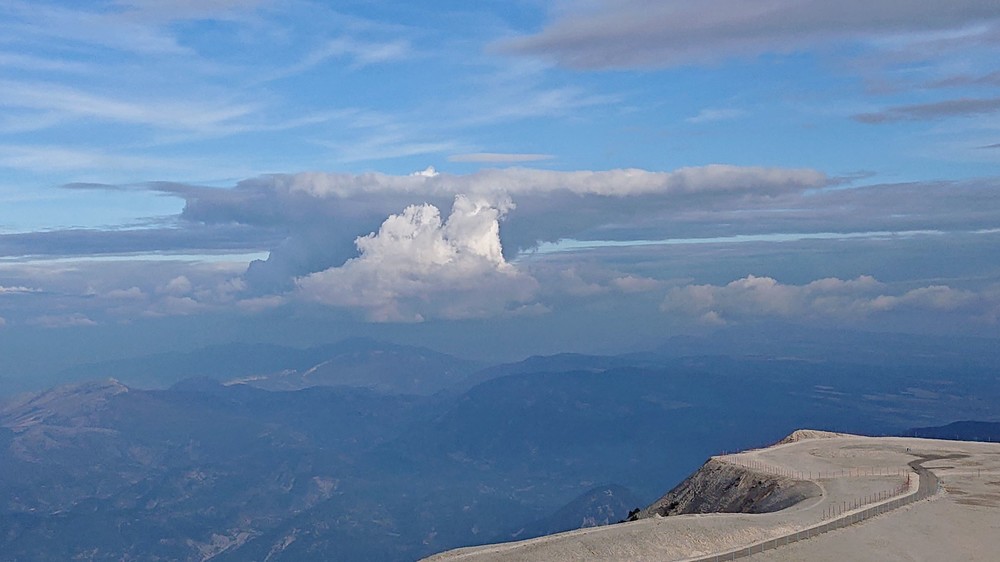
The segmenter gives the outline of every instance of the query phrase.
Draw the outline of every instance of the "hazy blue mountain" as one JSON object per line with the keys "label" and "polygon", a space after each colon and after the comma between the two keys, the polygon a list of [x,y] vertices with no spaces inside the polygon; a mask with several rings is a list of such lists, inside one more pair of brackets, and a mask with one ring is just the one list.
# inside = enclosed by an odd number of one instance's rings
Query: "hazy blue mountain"
{"label": "hazy blue mountain", "polygon": [[582,371],[601,372],[611,369],[629,367],[644,368],[662,365],[664,357],[657,355],[653,356],[643,355],[626,355],[610,356],[573,353],[563,353],[547,356],[533,356],[521,361],[496,365],[481,369],[456,386],[457,390],[467,390],[483,382],[505,376],[538,372],[554,373],[559,372]]}
{"label": "hazy blue mountain", "polygon": [[914,428],[904,432],[902,436],[970,441],[987,441],[996,442],[1000,441],[1000,422],[978,421],[958,421],[943,426]]}
{"label": "hazy blue mountain", "polygon": [[987,368],[1000,364],[1000,347],[995,339],[974,337],[864,332],[816,328],[804,329],[788,326],[781,331],[781,337],[775,337],[774,324],[768,330],[751,324],[729,327],[713,331],[707,336],[674,336],[651,352],[632,354],[641,357],[663,357],[718,356],[797,359],[815,361],[851,362],[873,366],[894,365],[938,365],[950,371],[959,368]]}
{"label": "hazy blue mountain", "polygon": [[370,388],[390,393],[429,395],[461,384],[468,379],[469,375],[483,366],[479,363],[436,352],[429,349],[361,340],[350,340],[333,346],[326,346],[307,350],[310,358],[324,357],[321,361],[313,363],[307,368],[288,369],[263,375],[236,377],[235,380],[260,388],[275,390],[294,390],[316,386],[332,386],[341,385]]}
{"label": "hazy blue mountain", "polygon": [[[202,560],[410,560],[448,548],[495,541],[584,521],[602,522],[624,505],[646,505],[682,480],[714,453],[768,444],[801,427],[871,433],[902,433],[906,428],[946,423],[960,415],[986,419],[1000,418],[1000,380],[969,365],[876,365],[816,359],[720,356],[675,357],[655,352],[618,357],[558,356],[532,359],[474,374],[484,381],[472,387],[423,397],[345,386],[319,386],[293,391],[268,391],[241,384],[222,385],[218,376],[187,379],[163,390],[140,390],[112,380],[57,387],[0,409],[0,561],[85,559]],[[625,492],[603,496],[599,485],[612,482],[632,492],[634,500],[615,503]]]}
{"label": "hazy blue mountain", "polygon": [[354,462],[361,452],[387,439],[386,432],[411,422],[420,412],[416,398],[382,395],[358,388],[316,388],[293,393],[272,393],[245,387],[192,391],[187,384],[175,390],[141,392],[112,381],[58,388],[4,410],[0,416],[8,444],[0,460],[0,496],[5,499],[0,560],[64,560],[79,555],[93,559],[192,559],[237,544],[352,488],[360,478]]}
{"label": "hazy blue mountain", "polygon": [[641,506],[642,501],[627,488],[613,484],[596,487],[581,494],[551,515],[512,532],[509,538],[520,540],[581,528],[613,524],[625,519],[630,511]]}
{"label": "hazy blue mountain", "polygon": [[163,388],[183,379],[195,377],[210,377],[222,380],[235,377],[278,372],[287,369],[304,369],[322,360],[321,354],[314,351],[261,343],[233,343],[206,347],[188,352],[166,352],[137,357],[79,365],[61,372],[58,377],[67,381],[114,378],[136,387]]}
{"label": "hazy blue mountain", "polygon": [[271,390],[293,390],[315,386],[356,386],[403,394],[431,394],[460,383],[470,374],[482,368],[482,364],[422,348],[374,341],[362,338],[355,338],[332,344],[303,349],[267,344],[233,344],[212,346],[185,353],[161,353],[140,357],[82,365],[63,372],[56,378],[69,381],[114,378],[137,388],[164,388],[178,381],[194,377],[209,377],[223,382],[236,381]]}

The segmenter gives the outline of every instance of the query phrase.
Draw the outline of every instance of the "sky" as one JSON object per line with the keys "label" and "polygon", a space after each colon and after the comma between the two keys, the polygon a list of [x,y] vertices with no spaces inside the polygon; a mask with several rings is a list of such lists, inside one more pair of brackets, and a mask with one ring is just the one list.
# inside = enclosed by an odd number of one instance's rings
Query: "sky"
{"label": "sky", "polygon": [[0,352],[8,358],[0,371],[21,375],[82,361],[236,341],[264,341],[304,346],[358,335],[423,345],[469,357],[506,359],[559,351],[619,352],[657,344],[669,337],[737,327],[783,332],[813,328],[998,337],[1000,312],[1000,5],[994,0],[767,0],[614,0],[396,1],[138,0],[59,2],[6,0],[0,4]]}

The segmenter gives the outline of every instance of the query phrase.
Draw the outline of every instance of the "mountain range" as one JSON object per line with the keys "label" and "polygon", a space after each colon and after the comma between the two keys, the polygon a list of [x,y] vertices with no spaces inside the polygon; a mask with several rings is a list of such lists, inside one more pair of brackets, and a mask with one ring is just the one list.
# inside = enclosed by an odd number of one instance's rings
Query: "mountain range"
{"label": "mountain range", "polygon": [[[418,348],[358,341],[304,351],[236,346],[150,359],[88,367],[80,372],[106,378],[56,387],[6,403],[0,413],[0,560],[411,560],[457,546],[503,541],[622,519],[630,509],[648,504],[682,480],[712,454],[770,443],[802,426],[885,435],[967,418],[1000,419],[1000,379],[980,366],[934,359],[907,363],[877,362],[862,353],[856,362],[810,357],[685,355],[663,350],[617,356],[558,355],[487,367]],[[209,356],[217,363],[237,355],[244,359],[209,373]],[[165,389],[151,383],[178,380]]]}

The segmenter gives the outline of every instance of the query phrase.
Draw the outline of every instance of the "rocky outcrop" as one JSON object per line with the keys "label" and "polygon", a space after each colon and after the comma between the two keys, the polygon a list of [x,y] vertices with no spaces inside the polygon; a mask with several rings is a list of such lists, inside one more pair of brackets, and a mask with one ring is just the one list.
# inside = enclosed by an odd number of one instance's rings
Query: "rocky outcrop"
{"label": "rocky outcrop", "polygon": [[128,392],[129,388],[114,379],[107,379],[102,381],[93,381],[58,387],[24,398],[19,401],[0,409],[0,426],[5,426],[17,433],[48,426],[58,426],[66,428],[88,427],[114,397]]}
{"label": "rocky outcrop", "polygon": [[661,498],[642,511],[637,518],[700,513],[764,513],[778,511],[792,506],[808,498],[821,495],[821,490],[815,483],[761,473],[715,459],[710,459],[698,470]]}
{"label": "rocky outcrop", "polygon": [[788,443],[792,443],[807,439],[822,439],[829,438],[852,437],[853,435],[849,434],[819,430],[798,429],[775,444],[780,445]]}

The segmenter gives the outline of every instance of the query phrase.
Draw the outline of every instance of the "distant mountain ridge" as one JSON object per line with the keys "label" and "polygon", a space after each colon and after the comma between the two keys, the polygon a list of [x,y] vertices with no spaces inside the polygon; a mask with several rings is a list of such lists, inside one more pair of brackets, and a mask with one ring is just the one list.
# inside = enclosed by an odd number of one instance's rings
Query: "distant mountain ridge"
{"label": "distant mountain ridge", "polygon": [[904,432],[901,436],[970,441],[985,441],[1000,442],[1000,422],[980,421],[968,421],[955,422],[942,426],[914,428]]}
{"label": "distant mountain ridge", "polygon": [[[379,381],[377,376],[368,377],[372,384],[388,392],[432,393],[457,380],[451,391],[461,392],[495,376],[525,372],[607,369],[609,365],[655,366],[691,357],[729,357],[740,361],[749,359],[794,360],[816,363],[850,361],[879,368],[939,368],[953,374],[958,371],[979,372],[1000,365],[1000,350],[995,341],[987,338],[926,336],[885,333],[847,333],[837,329],[787,330],[788,335],[777,340],[751,325],[721,328],[700,336],[676,336],[667,338],[660,347],[617,355],[560,354],[536,357],[498,365],[468,361],[420,347],[385,343],[362,337],[303,349],[269,343],[228,343],[190,351],[164,352],[137,357],[100,361],[55,371],[23,372],[23,368],[10,372],[0,363],[0,405],[21,392],[35,392],[54,385],[113,377],[134,388],[164,388],[190,377],[212,377],[224,382],[244,378],[263,387],[288,389],[319,384],[351,384],[365,370],[347,362],[342,369],[333,364],[324,366],[303,379],[303,374],[340,354],[379,350],[399,352],[404,356],[424,355],[425,361],[413,361],[409,374],[401,366],[391,381]],[[424,373],[419,370],[426,365],[446,365],[438,377],[434,371]],[[382,368],[369,370],[377,375]]]}
{"label": "distant mountain ridge", "polygon": [[77,379],[102,379],[111,377],[138,388],[164,388],[187,378],[206,377],[226,383],[243,383],[270,390],[294,390],[315,386],[352,386],[370,388],[383,392],[428,395],[457,385],[472,373],[482,368],[482,364],[423,348],[387,343],[364,338],[354,338],[331,344],[302,349],[268,344],[235,343],[208,347],[185,353],[163,353],[142,357],[89,364],[65,372],[63,377]]}
{"label": "distant mountain ridge", "polygon": [[562,532],[575,529],[613,524],[626,518],[631,510],[641,502],[628,488],[614,484],[610,484],[596,487],[583,493],[549,516],[534,522],[511,533],[509,538],[520,540]]}
{"label": "distant mountain ridge", "polygon": [[[294,391],[267,391],[220,376],[186,379],[159,390],[145,390],[111,380],[57,387],[0,408],[0,561],[92,559],[193,560],[411,560],[450,548],[501,541],[552,528],[617,520],[626,491],[635,497],[627,509],[651,503],[714,454],[772,443],[799,427],[835,428],[856,433],[896,433],[917,425],[954,419],[959,414],[992,420],[1000,415],[1000,381],[962,364],[957,366],[883,365],[771,357],[675,356],[653,352],[620,356],[560,355],[534,358],[473,373],[445,392],[422,396],[355,386],[316,386]],[[362,346],[341,355],[362,365],[393,354]]]}

